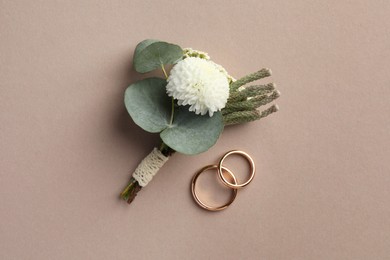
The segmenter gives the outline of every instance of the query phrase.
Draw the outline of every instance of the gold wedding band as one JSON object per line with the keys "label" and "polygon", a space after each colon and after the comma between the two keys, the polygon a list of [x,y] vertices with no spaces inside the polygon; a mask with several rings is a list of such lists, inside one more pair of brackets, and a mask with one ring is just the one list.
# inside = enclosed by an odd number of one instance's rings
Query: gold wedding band
{"label": "gold wedding band", "polygon": [[[219,162],[218,167],[218,175],[224,184],[229,187],[234,189],[238,189],[244,187],[250,183],[253,179],[255,175],[255,165],[253,160],[250,155],[242,151],[236,150],[232,150],[227,153],[223,156]],[[249,179],[245,182],[241,184],[238,184],[236,180],[235,183],[233,183],[229,182],[225,177],[222,172],[222,169],[227,169],[227,168],[223,166],[223,162],[229,155],[233,155],[231,154],[238,154],[242,156],[248,160],[250,167],[250,171],[251,171]]]}
{"label": "gold wedding band", "polygon": [[232,178],[234,183],[236,184],[237,182],[235,175],[228,169],[225,167],[221,165],[209,165],[204,167],[195,174],[192,180],[191,185],[191,189],[193,197],[197,204],[204,209],[211,211],[219,211],[224,209],[228,207],[235,200],[237,193],[237,189],[235,188],[232,189],[232,194],[230,200],[225,204],[221,206],[217,207],[213,207],[206,204],[200,200],[196,191],[196,182],[198,178],[203,172],[215,169],[219,172],[217,173],[223,176],[222,170],[228,173]]}
{"label": "gold wedding band", "polygon": [[[204,209],[211,211],[219,211],[225,209],[232,204],[235,199],[237,195],[238,189],[244,187],[250,183],[253,179],[255,175],[255,165],[252,157],[248,154],[242,151],[237,150],[233,150],[226,153],[220,160],[218,165],[209,165],[204,167],[196,173],[192,179],[191,185],[191,189],[193,197],[195,201],[198,205]],[[224,185],[232,189],[232,194],[229,201],[225,204],[221,206],[217,207],[213,207],[206,204],[200,200],[196,191],[196,182],[198,178],[203,172],[208,171],[213,169],[217,169],[217,174]],[[249,162],[250,170],[250,176],[248,180],[242,184],[238,184],[236,176],[234,175],[232,171],[222,165],[224,161],[229,155],[237,154],[243,156]],[[228,180],[224,175],[224,171],[228,173],[233,180],[233,183]]]}

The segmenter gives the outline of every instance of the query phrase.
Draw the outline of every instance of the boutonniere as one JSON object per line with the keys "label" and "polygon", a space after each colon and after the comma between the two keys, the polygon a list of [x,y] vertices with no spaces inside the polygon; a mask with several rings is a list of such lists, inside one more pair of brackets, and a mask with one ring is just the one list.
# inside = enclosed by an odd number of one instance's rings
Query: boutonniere
{"label": "boutonniere", "polygon": [[[127,111],[134,122],[140,127],[147,132],[159,134],[161,138],[161,144],[142,160],[132,175],[128,184],[121,194],[122,198],[129,203],[133,201],[138,192],[150,182],[153,177],[175,152],[190,155],[198,154],[206,151],[215,144],[226,126],[259,120],[279,110],[276,104],[260,109],[280,96],[273,83],[262,85],[248,85],[248,83],[270,76],[272,72],[268,69],[263,69],[236,80],[220,65],[212,61],[207,53],[189,48],[182,49],[180,46],[161,41],[148,39],[141,42],[136,47],[133,60],[134,69],[140,73],[146,73],[158,69],[162,71],[162,77],[145,78],[132,84],[126,89],[124,100]],[[167,70],[167,65],[171,67],[170,71]]]}

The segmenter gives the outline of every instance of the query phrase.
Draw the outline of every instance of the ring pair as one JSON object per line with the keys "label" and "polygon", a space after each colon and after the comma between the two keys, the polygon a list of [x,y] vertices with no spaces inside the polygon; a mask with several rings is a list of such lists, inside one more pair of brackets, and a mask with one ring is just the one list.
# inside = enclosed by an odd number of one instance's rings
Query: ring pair
{"label": "ring pair", "polygon": [[[255,175],[255,165],[252,157],[248,154],[242,151],[237,150],[233,150],[226,153],[220,160],[218,165],[209,165],[204,167],[197,172],[192,179],[191,185],[191,189],[193,197],[195,201],[198,205],[204,209],[211,211],[219,211],[225,209],[232,204],[235,199],[237,195],[238,189],[242,188],[248,185],[253,179]],[[196,191],[196,183],[199,176],[204,172],[208,171],[216,168],[218,175],[219,179],[221,180],[224,185],[232,189],[232,194],[230,200],[225,204],[221,206],[215,207],[209,206],[199,199],[198,195]],[[250,177],[246,182],[239,184],[236,177],[231,170],[223,166],[224,161],[228,156],[236,154],[244,157],[248,161],[250,168]],[[232,183],[224,176],[224,172],[228,173],[232,179]]]}

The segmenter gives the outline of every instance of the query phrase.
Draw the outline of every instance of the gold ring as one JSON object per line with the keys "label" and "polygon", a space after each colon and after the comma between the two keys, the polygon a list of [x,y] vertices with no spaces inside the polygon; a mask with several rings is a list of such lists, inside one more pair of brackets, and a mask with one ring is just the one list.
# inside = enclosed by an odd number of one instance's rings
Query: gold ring
{"label": "gold ring", "polygon": [[[233,150],[227,153],[223,156],[219,162],[218,167],[218,175],[224,184],[229,187],[234,189],[238,189],[244,187],[250,183],[253,179],[255,175],[255,165],[253,160],[250,155],[242,151],[234,150]],[[249,178],[246,182],[241,184],[237,184],[237,182],[233,183],[231,183],[226,179],[222,173],[222,169],[226,169],[222,164],[227,157],[233,154],[237,154],[241,155],[248,160],[248,161],[250,165],[250,169],[251,173]]]}
{"label": "gold ring", "polygon": [[[211,211],[219,211],[224,209],[228,207],[235,199],[237,195],[237,189],[233,189],[231,197],[229,201],[225,204],[221,206],[217,207],[213,207],[209,206],[200,200],[197,193],[195,189],[196,183],[197,180],[201,173],[213,169],[217,169],[219,173],[219,167],[220,166],[214,165],[209,165],[204,167],[195,174],[192,180],[191,185],[191,189],[193,197],[197,204],[204,209]],[[227,172],[233,178],[233,182],[237,184],[237,181],[234,175],[230,170],[225,167],[221,167],[221,172],[223,170]]]}

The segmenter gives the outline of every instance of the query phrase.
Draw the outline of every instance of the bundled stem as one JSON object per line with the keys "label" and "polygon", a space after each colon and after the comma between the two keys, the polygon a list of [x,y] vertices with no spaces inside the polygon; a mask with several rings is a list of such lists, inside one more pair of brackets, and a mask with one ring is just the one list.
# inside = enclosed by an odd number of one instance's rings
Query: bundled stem
{"label": "bundled stem", "polygon": [[[137,195],[137,194],[142,188],[142,187],[138,181],[132,176],[128,184],[119,196],[129,204],[134,200]],[[163,142],[162,142],[160,147],[159,150],[165,157],[170,157],[175,151],[169,147]]]}
{"label": "bundled stem", "polygon": [[[132,176],[128,184],[119,196],[130,204],[135,198],[137,194],[142,188],[142,187],[138,181]],[[175,151],[168,146],[163,142],[162,141],[159,150],[165,157],[170,157]],[[172,104],[171,111],[170,124],[172,124],[174,115],[174,100],[172,96]],[[167,80],[168,76],[168,75],[163,64],[161,64],[161,68],[164,75]],[[141,162],[140,166],[143,163]]]}
{"label": "bundled stem", "polygon": [[122,192],[120,195],[121,198],[125,200],[129,204],[134,200],[137,194],[142,188],[136,180],[132,177],[131,178],[128,185],[126,187]]}

